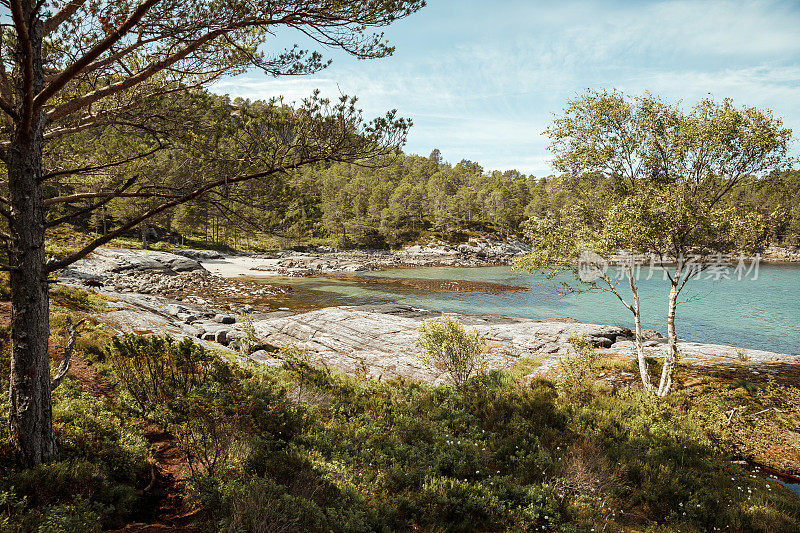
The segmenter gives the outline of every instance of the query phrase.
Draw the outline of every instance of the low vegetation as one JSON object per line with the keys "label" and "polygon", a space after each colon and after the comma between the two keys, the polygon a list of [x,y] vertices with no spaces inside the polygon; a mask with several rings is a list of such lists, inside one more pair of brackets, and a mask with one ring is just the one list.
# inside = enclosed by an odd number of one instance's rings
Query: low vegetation
{"label": "low vegetation", "polygon": [[[77,350],[113,388],[113,394],[103,397],[89,392],[83,380],[68,378],[56,392],[54,414],[60,450],[57,460],[29,470],[17,469],[5,424],[0,431],[0,530],[91,531],[135,521],[154,521],[153,453],[144,428],[154,426],[170,435],[186,466],[185,483],[177,484],[198,527],[210,531],[469,531],[484,530],[551,531],[714,531],[798,531],[800,500],[790,491],[733,461],[752,434],[769,443],[765,422],[752,426],[755,405],[774,406],[785,413],[767,419],[775,431],[796,426],[800,399],[797,387],[774,381],[747,386],[733,380],[689,376],[667,400],[651,397],[638,384],[609,387],[598,375],[634,371],[630,361],[598,359],[576,338],[576,371],[582,385],[577,388],[558,381],[517,379],[536,365],[524,360],[525,371],[479,373],[456,385],[431,386],[399,379],[384,383],[313,366],[299,350],[288,349],[282,369],[247,368],[194,345],[165,338],[115,337],[90,326],[88,338]],[[1,364],[8,364],[7,333],[4,338]],[[724,414],[737,405],[740,418]]]}
{"label": "low vegetation", "polygon": [[486,340],[477,330],[467,331],[459,321],[451,317],[444,315],[438,318],[424,320],[419,329],[421,334],[418,344],[420,351],[419,358],[427,366],[433,370],[444,374],[456,388],[461,389],[472,376],[482,371],[485,364],[488,348]]}

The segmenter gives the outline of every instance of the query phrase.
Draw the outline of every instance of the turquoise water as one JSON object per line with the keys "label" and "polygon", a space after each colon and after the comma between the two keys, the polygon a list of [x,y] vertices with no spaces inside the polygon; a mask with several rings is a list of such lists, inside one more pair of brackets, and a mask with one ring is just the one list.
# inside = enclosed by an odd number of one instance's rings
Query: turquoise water
{"label": "turquoise water", "polygon": [[[397,302],[439,311],[470,313],[490,313],[529,318],[571,317],[583,322],[633,327],[631,314],[610,292],[597,292],[563,295],[549,285],[536,286],[539,279],[532,275],[515,271],[508,267],[479,267],[475,268],[427,267],[389,270],[364,274],[371,277],[409,278],[492,282],[527,287],[526,291],[495,294],[434,292],[418,290],[387,283],[359,283],[357,276],[350,280],[336,280],[321,278],[283,278],[270,280],[294,285],[298,298],[316,302],[319,306],[355,303]],[[756,279],[714,281],[705,279],[691,280],[681,294],[676,321],[678,336],[692,341],[723,344],[800,355],[800,265],[762,264]],[[639,281],[644,327],[666,332],[667,282],[655,279]]]}

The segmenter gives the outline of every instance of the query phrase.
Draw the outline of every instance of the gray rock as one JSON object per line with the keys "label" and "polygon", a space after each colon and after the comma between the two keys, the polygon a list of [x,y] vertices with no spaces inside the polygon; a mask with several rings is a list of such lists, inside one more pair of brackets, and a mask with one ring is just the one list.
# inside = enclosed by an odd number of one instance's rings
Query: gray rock
{"label": "gray rock", "polygon": [[227,338],[229,331],[228,329],[218,329],[215,334],[215,336],[214,340],[218,343],[223,344],[223,345],[228,344],[228,338]]}
{"label": "gray rock", "polygon": [[666,338],[662,334],[657,331],[648,329],[644,329],[642,332],[642,338],[645,340],[656,340]]}
{"label": "gray rock", "polygon": [[198,318],[197,316],[191,313],[178,313],[177,318],[187,324],[191,324],[199,319]]}
{"label": "gray rock", "polygon": [[[384,377],[401,376],[433,382],[441,381],[442,376],[424,366],[416,356],[419,324],[425,318],[437,315],[428,311],[392,304],[384,306],[344,307],[328,308],[303,314],[269,318],[253,322],[260,339],[277,346],[293,344],[309,351],[316,360],[335,365],[347,372],[357,372],[366,365],[371,375]],[[520,357],[540,358],[543,353],[565,353],[571,349],[568,340],[572,335],[584,335],[599,346],[610,346],[616,338],[631,333],[626,328],[577,323],[551,322],[536,322],[531,320],[484,316],[478,318],[465,316],[460,318],[485,335],[492,347],[488,362],[491,368],[506,368],[513,365]]]}
{"label": "gray rock", "polygon": [[201,329],[194,327],[188,324],[184,324],[181,326],[181,330],[188,335],[194,337],[200,337],[203,332]]}
{"label": "gray rock", "polygon": [[245,338],[246,338],[247,334],[244,332],[239,330],[233,329],[228,331],[228,339],[231,340],[241,340]]}
{"label": "gray rock", "polygon": [[222,324],[234,324],[236,321],[234,317],[229,315],[220,314],[216,314],[214,318],[215,322]]}
{"label": "gray rock", "polygon": [[250,356],[253,360],[261,364],[268,366],[279,366],[283,364],[283,360],[278,358],[274,356],[274,352],[272,352],[265,350],[260,350],[253,352]]}
{"label": "gray rock", "polygon": [[176,257],[164,262],[173,272],[183,272],[201,270],[204,269],[197,260],[184,257],[176,256]]}
{"label": "gray rock", "polygon": [[188,313],[189,310],[185,307],[181,305],[177,304],[171,304],[167,306],[167,312],[172,315],[180,318],[178,315]]}
{"label": "gray rock", "polygon": [[211,250],[184,250],[176,252],[176,253],[185,257],[196,260],[204,260],[221,259],[225,257],[224,255],[218,252]]}

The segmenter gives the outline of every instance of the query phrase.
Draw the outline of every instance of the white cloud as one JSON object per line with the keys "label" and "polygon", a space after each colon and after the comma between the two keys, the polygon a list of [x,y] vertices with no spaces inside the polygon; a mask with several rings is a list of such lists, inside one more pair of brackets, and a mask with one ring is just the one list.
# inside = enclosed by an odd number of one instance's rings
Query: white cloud
{"label": "white cloud", "polygon": [[449,160],[474,159],[488,168],[517,168],[541,175],[549,173],[547,142],[540,134],[568,99],[590,87],[615,87],[638,94],[647,90],[667,98],[692,103],[710,93],[719,98],[732,96],[737,103],[771,108],[791,127],[800,132],[800,9],[794,2],[698,0],[646,2],[563,2],[559,4],[508,0],[498,3],[445,3],[416,15],[420,23],[399,28],[393,38],[400,51],[395,58],[374,62],[338,61],[328,70],[312,77],[272,79],[251,74],[219,83],[214,90],[253,99],[284,95],[290,102],[309,95],[316,87],[331,98],[341,93],[358,95],[368,117],[393,108],[415,120],[407,149],[425,154],[437,146]]}

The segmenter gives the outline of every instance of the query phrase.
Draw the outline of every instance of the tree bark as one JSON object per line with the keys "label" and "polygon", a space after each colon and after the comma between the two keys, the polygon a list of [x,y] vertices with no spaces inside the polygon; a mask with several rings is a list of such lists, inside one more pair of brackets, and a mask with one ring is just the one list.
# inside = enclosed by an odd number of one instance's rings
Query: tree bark
{"label": "tree bark", "polygon": [[[18,115],[10,141],[7,164],[11,214],[9,225],[12,240],[8,249],[12,311],[11,328],[12,346],[9,399],[9,425],[23,466],[33,466],[53,457],[57,451],[53,433],[50,376],[48,351],[49,329],[49,298],[45,267],[45,217],[43,195],[41,183],[43,134],[47,119],[43,111],[39,111],[26,118],[26,88],[18,87]],[[32,66],[30,90],[35,93],[41,90],[44,84],[41,56],[42,25],[38,18],[29,15],[36,5],[32,2],[25,2],[22,9],[25,17],[31,24],[27,32],[30,43],[30,52],[21,46],[18,52]]]}
{"label": "tree bark", "polygon": [[644,354],[642,333],[641,318],[639,295],[635,285],[630,277],[630,285],[633,295],[633,301],[632,312],[634,316],[635,328],[635,344],[637,355],[637,359],[641,378],[644,388],[648,391],[653,391],[654,387],[651,382],[649,372],[648,364]]}
{"label": "tree bark", "polygon": [[675,316],[677,304],[677,299],[679,291],[677,285],[678,276],[676,274],[676,281],[672,283],[669,296],[668,313],[668,351],[664,360],[658,392],[658,396],[664,397],[671,391],[673,377],[675,366],[678,356],[677,340],[675,324]]}
{"label": "tree bark", "polygon": [[41,187],[37,182],[41,172],[42,129],[35,124],[36,136],[28,142],[17,140],[11,144],[8,163],[10,198],[12,208],[11,233],[13,240],[9,252],[10,263],[14,268],[10,274],[12,313],[12,351],[10,377],[10,399],[9,424],[18,448],[21,463],[26,466],[33,466],[54,456],[56,448],[52,430],[52,415],[50,391],[50,373],[48,353],[49,325],[49,300],[47,279],[44,271],[45,257],[44,238],[45,234],[43,197]]}

